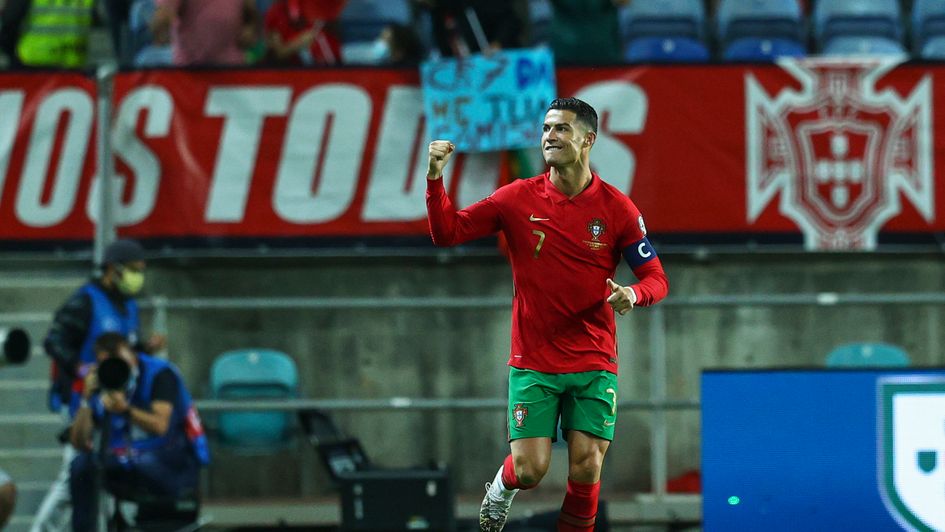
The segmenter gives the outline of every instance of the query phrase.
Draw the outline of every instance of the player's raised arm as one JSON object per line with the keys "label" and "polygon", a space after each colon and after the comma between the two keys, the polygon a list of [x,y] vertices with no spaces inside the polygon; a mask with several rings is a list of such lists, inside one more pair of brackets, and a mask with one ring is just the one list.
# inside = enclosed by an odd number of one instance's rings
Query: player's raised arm
{"label": "player's raised arm", "polygon": [[429,144],[429,160],[427,178],[429,180],[439,180],[442,176],[443,170],[450,159],[456,147],[449,140],[435,140]]}
{"label": "player's raised arm", "polygon": [[457,212],[444,187],[442,177],[444,169],[456,148],[449,140],[435,140],[429,144],[429,154],[426,201],[432,240],[436,246],[451,246],[495,233],[500,229],[499,210],[491,196],[467,208]]}

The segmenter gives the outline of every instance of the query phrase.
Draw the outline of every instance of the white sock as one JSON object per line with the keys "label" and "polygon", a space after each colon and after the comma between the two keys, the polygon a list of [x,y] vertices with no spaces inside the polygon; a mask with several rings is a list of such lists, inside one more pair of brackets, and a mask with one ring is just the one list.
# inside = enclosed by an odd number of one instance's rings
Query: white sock
{"label": "white sock", "polygon": [[510,490],[505,487],[502,481],[502,476],[504,465],[499,468],[495,477],[490,487],[489,492],[490,497],[495,500],[503,500],[510,502],[518,491],[520,489],[514,489]]}

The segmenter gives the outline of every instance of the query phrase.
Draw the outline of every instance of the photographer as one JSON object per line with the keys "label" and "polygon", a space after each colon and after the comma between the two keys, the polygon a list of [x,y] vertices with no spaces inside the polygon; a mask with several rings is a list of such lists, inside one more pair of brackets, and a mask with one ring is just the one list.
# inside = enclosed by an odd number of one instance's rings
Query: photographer
{"label": "photographer", "polygon": [[[79,453],[71,464],[69,485],[73,508],[73,531],[93,530],[98,504],[97,467],[104,468],[104,488],[119,498],[135,499],[141,496],[174,497],[188,490],[196,489],[200,466],[209,463],[209,451],[202,427],[191,398],[176,367],[166,361],[141,353],[136,354],[124,336],[117,333],[104,333],[93,344],[98,366],[86,376],[77,413],[70,432],[70,441]],[[100,456],[93,444],[93,436],[97,430],[107,433],[104,456]]]}
{"label": "photographer", "polygon": [[[141,342],[136,296],[140,291],[145,281],[144,249],[134,240],[122,239],[114,242],[105,249],[100,274],[83,285],[57,310],[44,342],[45,351],[52,360],[51,388],[49,398],[49,408],[56,413],[66,406],[64,414],[67,424],[71,424],[80,397],[72,391],[80,388],[82,381],[95,359],[92,346],[96,338],[105,332],[117,332],[128,338],[137,350],[154,353],[164,348],[165,340],[163,336],[153,334],[146,344]],[[75,454],[67,444],[64,449],[63,465],[57,478],[50,488],[35,516],[31,532],[55,532],[62,529],[68,516],[68,471]]]}

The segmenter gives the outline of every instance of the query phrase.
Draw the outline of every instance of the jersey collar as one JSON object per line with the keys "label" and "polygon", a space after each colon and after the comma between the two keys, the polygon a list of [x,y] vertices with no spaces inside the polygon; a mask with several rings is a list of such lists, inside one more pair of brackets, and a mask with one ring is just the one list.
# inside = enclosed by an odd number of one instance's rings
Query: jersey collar
{"label": "jersey collar", "polygon": [[592,171],[592,178],[589,185],[575,197],[570,198],[558,189],[550,180],[550,170],[544,174],[545,187],[546,193],[556,204],[564,203],[570,201],[576,204],[586,201],[594,196],[600,187],[600,179],[599,175]]}

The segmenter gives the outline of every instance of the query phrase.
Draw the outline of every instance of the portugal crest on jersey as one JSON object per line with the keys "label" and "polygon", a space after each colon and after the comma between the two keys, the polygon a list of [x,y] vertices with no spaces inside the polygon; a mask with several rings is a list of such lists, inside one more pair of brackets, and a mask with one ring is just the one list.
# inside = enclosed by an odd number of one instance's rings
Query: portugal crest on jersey
{"label": "portugal crest on jersey", "polygon": [[606,227],[602,220],[598,218],[594,218],[588,223],[587,228],[591,235],[594,241],[598,241],[600,236],[606,232]]}
{"label": "portugal crest on jersey", "polygon": [[528,413],[528,409],[522,403],[514,404],[513,413],[513,417],[516,423],[516,427],[523,427]]}
{"label": "portugal crest on jersey", "polygon": [[900,194],[929,222],[934,218],[934,175],[932,151],[931,76],[926,74],[913,88],[877,90],[877,81],[901,61],[894,58],[816,58],[784,60],[778,63],[800,83],[800,90],[784,88],[771,94],[749,73],[746,77],[747,222],[753,223],[780,192],[779,213],[794,221],[802,231],[807,249],[874,249],[880,227],[901,212]]}

